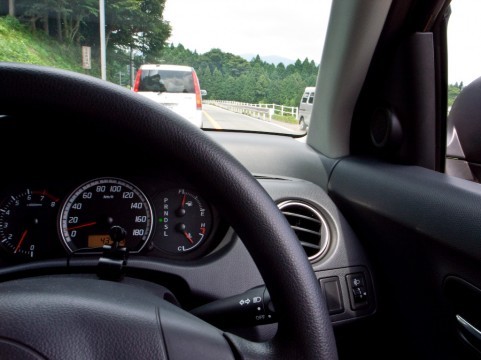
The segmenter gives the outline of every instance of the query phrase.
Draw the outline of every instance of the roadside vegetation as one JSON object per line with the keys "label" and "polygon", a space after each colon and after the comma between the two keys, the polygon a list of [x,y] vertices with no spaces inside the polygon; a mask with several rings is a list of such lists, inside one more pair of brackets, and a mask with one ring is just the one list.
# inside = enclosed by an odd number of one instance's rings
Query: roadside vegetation
{"label": "roadside vegetation", "polygon": [[451,107],[453,104],[455,99],[459,94],[463,88],[463,82],[460,83],[456,83],[453,85],[450,84],[448,87],[448,108],[452,108]]}
{"label": "roadside vegetation", "polygon": [[0,17],[0,47],[3,51],[0,51],[0,61],[14,61],[51,66],[81,72],[82,70],[81,65],[78,60],[68,56],[70,52],[66,51],[66,45],[57,42],[41,32],[33,33],[24,25],[20,23],[18,19],[8,16]]}
{"label": "roadside vegetation", "polygon": [[282,122],[294,124],[297,124],[298,122],[296,118],[292,116],[285,116],[274,114],[272,117],[272,119]]}

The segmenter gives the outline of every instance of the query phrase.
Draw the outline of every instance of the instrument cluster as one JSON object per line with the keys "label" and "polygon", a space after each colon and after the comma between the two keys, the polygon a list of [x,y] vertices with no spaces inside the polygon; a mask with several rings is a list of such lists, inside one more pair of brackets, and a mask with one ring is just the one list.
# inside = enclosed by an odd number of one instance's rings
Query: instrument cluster
{"label": "instrument cluster", "polygon": [[129,254],[137,254],[174,259],[193,259],[203,256],[214,248],[222,238],[227,228],[212,205],[193,187],[176,181],[162,179],[148,180],[144,178],[129,179],[124,177],[94,177],[81,182],[68,181],[61,183],[54,181],[47,184],[37,183],[9,186],[2,191],[0,205],[0,247],[2,258],[17,261],[25,261],[75,255],[101,254],[104,245],[114,245],[128,248]]}

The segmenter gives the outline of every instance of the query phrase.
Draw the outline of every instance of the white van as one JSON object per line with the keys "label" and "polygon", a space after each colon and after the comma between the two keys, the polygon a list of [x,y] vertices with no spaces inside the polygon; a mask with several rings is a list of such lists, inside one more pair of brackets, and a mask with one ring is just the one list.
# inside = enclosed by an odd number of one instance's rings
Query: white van
{"label": "white van", "polygon": [[134,85],[133,91],[149,98],[167,107],[187,119],[195,125],[200,128],[202,127],[202,97],[199,82],[194,68],[187,66],[159,64],[144,64],[138,69]]}
{"label": "white van", "polygon": [[306,87],[299,106],[298,113],[298,120],[300,130],[305,130],[309,126],[314,99],[315,91],[315,87]]}

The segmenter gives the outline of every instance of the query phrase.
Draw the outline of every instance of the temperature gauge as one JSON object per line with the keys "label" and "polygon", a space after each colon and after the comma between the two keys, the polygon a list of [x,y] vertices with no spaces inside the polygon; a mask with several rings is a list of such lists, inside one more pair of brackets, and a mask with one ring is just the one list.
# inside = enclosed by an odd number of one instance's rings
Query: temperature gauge
{"label": "temperature gauge", "polygon": [[160,194],[160,199],[162,208],[157,210],[158,218],[158,232],[161,236],[157,236],[154,240],[154,246],[159,249],[172,254],[180,254],[188,252],[200,247],[207,238],[210,232],[212,224],[212,215],[210,209],[202,198],[198,195],[185,189],[173,189]]}

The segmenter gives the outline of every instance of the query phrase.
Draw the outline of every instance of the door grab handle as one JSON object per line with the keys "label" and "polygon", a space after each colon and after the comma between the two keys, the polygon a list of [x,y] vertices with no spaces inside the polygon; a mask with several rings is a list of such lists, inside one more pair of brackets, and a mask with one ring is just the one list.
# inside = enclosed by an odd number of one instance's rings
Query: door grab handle
{"label": "door grab handle", "polygon": [[478,340],[480,340],[481,342],[481,331],[472,325],[459,315],[456,315],[456,318],[459,324],[468,332]]}

